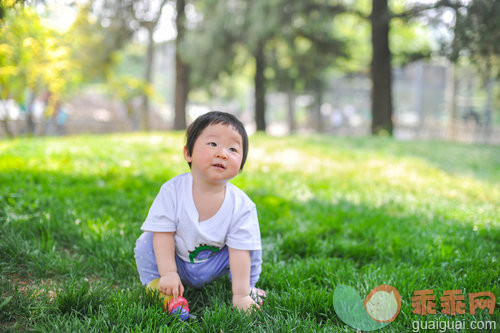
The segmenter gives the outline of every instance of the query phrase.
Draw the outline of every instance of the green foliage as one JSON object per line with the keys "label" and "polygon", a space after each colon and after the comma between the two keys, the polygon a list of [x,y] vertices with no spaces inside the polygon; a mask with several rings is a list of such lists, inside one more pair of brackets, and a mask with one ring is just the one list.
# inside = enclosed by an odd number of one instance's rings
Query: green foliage
{"label": "green foliage", "polygon": [[466,6],[456,11],[456,19],[454,32],[455,36],[452,46],[452,58],[456,58],[460,55],[470,58],[482,70],[484,74],[489,75],[493,70],[493,76],[500,76],[500,64],[499,60],[500,54],[500,46],[498,42],[500,39],[500,4],[498,1],[478,0],[468,1]]}
{"label": "green foliage", "polygon": [[113,62],[114,64],[112,69],[108,76],[125,76],[129,75],[135,77],[142,77],[144,73],[144,55],[146,52],[146,45],[135,43],[129,43],[123,48],[113,54]]}
{"label": "green foliage", "polygon": [[21,8],[21,9],[8,11],[3,23],[0,27],[0,70],[0,98],[5,99],[12,98],[22,103],[24,96],[24,90],[26,86],[35,87],[41,84],[45,70],[44,66],[46,54],[46,46],[45,39],[47,35],[47,30],[42,27],[39,17],[28,8]]}
{"label": "green foliage", "polygon": [[335,24],[338,31],[338,33],[343,39],[347,41],[346,46],[346,52],[350,57],[337,59],[339,64],[338,71],[349,73],[356,73],[361,72],[368,73],[369,65],[371,58],[370,35],[370,26],[367,20],[353,13],[346,12],[337,16]]}
{"label": "green foliage", "polygon": [[71,55],[74,62],[78,63],[85,82],[103,79],[106,77],[116,63],[116,54],[121,47],[128,41],[132,34],[127,28],[113,21],[106,26],[102,25],[100,17],[94,14],[90,3],[80,7],[76,18],[66,35],[72,46],[73,51]]}
{"label": "green foliage", "polygon": [[237,51],[246,54],[244,61],[248,60],[249,53],[245,49],[239,48],[236,44],[240,41],[245,22],[243,2],[237,1],[229,3],[222,1],[206,1],[198,3],[197,9],[202,13],[204,19],[196,25],[193,31],[188,31],[179,51],[184,59],[189,63],[191,70],[191,82],[194,87],[203,87],[210,91],[214,83],[222,72],[232,73],[239,63],[236,61]]}
{"label": "green foliage", "polygon": [[73,48],[72,59],[79,64],[85,74],[85,79],[89,81],[103,77],[112,63],[112,55],[110,54],[109,45],[105,40],[106,37],[97,20],[92,14],[89,5],[78,8],[78,13],[72,25],[68,31],[68,38],[71,38]]}
{"label": "green foliage", "polygon": [[3,22],[1,21],[5,18],[7,11],[18,8],[24,4],[24,0],[0,0],[0,26]]}
{"label": "green foliage", "polygon": [[[321,331],[344,330],[347,326],[334,314],[333,293],[338,284],[352,286],[362,298],[377,285],[390,284],[401,292],[402,306],[399,318],[381,331],[407,331],[417,316],[412,314],[411,297],[416,289],[433,289],[438,298],[444,290],[459,289],[467,292],[490,291],[499,297],[497,254],[500,242],[500,175],[498,147],[437,142],[398,142],[389,138],[366,138],[342,139],[323,136],[300,136],[279,138],[257,135],[250,138],[249,158],[244,171],[232,181],[247,193],[257,205],[263,240],[264,264],[259,286],[269,292],[262,311],[251,316],[241,314],[231,308],[231,285],[226,277],[199,290],[185,289],[191,312],[198,317],[185,323],[163,313],[160,302],[147,294],[138,281],[133,252],[140,226],[162,183],[178,174],[189,170],[182,156],[184,133],[155,133],[57,138],[21,139],[0,142],[0,326],[6,330],[62,331],[250,331]],[[499,320],[498,310],[491,316],[482,310],[475,316],[456,316],[461,320]],[[431,321],[443,315],[425,317]]]}
{"label": "green foliage", "polygon": [[301,93],[307,90],[316,90],[319,82],[323,82],[328,68],[336,67],[340,60],[348,58],[346,51],[347,40],[340,35],[336,24],[338,15],[343,12],[343,8],[328,7],[324,8],[319,4],[306,2],[295,2],[287,5],[281,4],[286,10],[283,21],[278,28],[280,32],[272,34],[266,48],[267,62],[272,69],[272,76],[267,76],[268,80],[280,91],[290,91]]}
{"label": "green foliage", "polygon": [[132,108],[131,103],[133,99],[145,95],[150,97],[153,93],[153,88],[141,79],[138,79],[132,76],[123,76],[115,77],[114,75],[110,75],[108,79],[109,88],[111,92],[111,94],[115,96],[126,105],[127,111],[130,117],[132,112]]}
{"label": "green foliage", "polygon": [[23,103],[27,92],[35,96],[45,91],[49,92],[48,115],[52,114],[60,100],[68,97],[82,83],[105,77],[110,67],[114,62],[113,54],[118,47],[129,36],[128,29],[120,29],[120,34],[113,33],[114,25],[104,29],[93,14],[89,4],[80,8],[76,20],[67,32],[61,33],[51,29],[44,25],[34,8],[27,6],[15,6],[6,11],[0,25],[0,99],[14,98],[18,103]]}
{"label": "green foliage", "polygon": [[[331,69],[344,72],[367,72],[371,61],[370,28],[367,19],[371,3],[367,1],[339,2],[303,1],[275,1],[206,1],[195,4],[201,18],[197,23],[195,29],[189,31],[185,42],[182,46],[182,53],[191,65],[191,76],[193,87],[206,89],[213,93],[231,93],[231,84],[226,82],[228,77],[248,85],[252,84],[252,55],[258,42],[265,42],[266,67],[265,71],[267,84],[277,91],[293,91],[299,93],[308,90],[317,90],[318,84]],[[431,37],[428,29],[414,17],[408,20],[394,19],[392,23],[390,41],[395,65],[403,65],[421,58],[429,57],[431,52]],[[393,1],[392,5],[395,16],[411,10],[409,5],[400,1]],[[235,79],[242,76],[246,79]],[[224,86],[221,91],[220,84]]]}
{"label": "green foliage", "polygon": [[[198,21],[195,28],[189,32],[180,52],[190,65],[192,87],[208,90],[212,94],[231,96],[241,94],[241,85],[251,85],[255,74],[255,61],[253,57],[258,45],[264,45],[265,59],[265,77],[268,85],[279,91],[293,91],[300,92],[318,87],[325,73],[325,68],[333,66],[343,57],[348,57],[344,49],[347,39],[342,39],[333,27],[334,16],[342,11],[342,7],[325,5],[326,12],[321,3],[311,2],[272,0],[274,1],[234,1],[230,2],[210,1],[199,3],[196,7],[202,19]],[[236,81],[236,86],[231,81]]]}
{"label": "green foliage", "polygon": [[390,48],[393,55],[393,64],[397,66],[405,65],[416,61],[422,59],[430,58],[432,51],[431,41],[432,41],[431,31],[422,24],[417,22],[418,21],[405,22],[401,20],[393,19],[391,23]]}
{"label": "green foliage", "polygon": [[50,91],[49,108],[49,113],[53,112],[57,102],[68,95],[80,81],[80,74],[78,64],[71,59],[71,42],[66,35],[61,35],[57,32],[44,26],[36,12],[31,7],[22,7],[15,10],[9,10],[0,29],[0,79],[0,99],[13,99],[23,104],[26,90],[36,96],[44,90]]}

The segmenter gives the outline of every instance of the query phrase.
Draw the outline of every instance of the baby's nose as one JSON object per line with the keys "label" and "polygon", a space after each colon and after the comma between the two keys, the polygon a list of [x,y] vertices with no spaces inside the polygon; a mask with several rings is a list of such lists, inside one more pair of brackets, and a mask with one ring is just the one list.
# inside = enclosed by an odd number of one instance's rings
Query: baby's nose
{"label": "baby's nose", "polygon": [[228,157],[224,149],[221,149],[217,151],[216,156],[217,157],[225,160],[225,159],[229,158]]}

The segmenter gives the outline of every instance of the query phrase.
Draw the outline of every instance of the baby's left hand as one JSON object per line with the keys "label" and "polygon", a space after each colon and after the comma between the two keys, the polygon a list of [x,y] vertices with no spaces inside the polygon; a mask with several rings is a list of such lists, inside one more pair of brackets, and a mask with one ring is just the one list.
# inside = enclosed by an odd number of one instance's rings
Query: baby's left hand
{"label": "baby's left hand", "polygon": [[238,295],[233,295],[233,306],[238,309],[245,311],[245,312],[249,310],[252,311],[255,309],[259,309],[260,311],[260,306],[248,295],[242,295],[244,296]]}

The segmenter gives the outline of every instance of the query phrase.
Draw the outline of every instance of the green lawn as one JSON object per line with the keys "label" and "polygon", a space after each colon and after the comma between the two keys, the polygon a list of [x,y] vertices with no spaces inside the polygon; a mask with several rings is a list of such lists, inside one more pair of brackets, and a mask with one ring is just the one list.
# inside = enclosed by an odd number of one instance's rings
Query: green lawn
{"label": "green lawn", "polygon": [[[432,142],[400,142],[387,138],[357,138],[343,139],[324,136],[300,136],[279,138],[257,135],[250,138],[250,152],[244,171],[232,181],[257,203],[264,249],[264,265],[259,286],[269,293],[262,311],[248,316],[231,309],[231,283],[225,278],[198,290],[186,289],[185,295],[196,318],[185,323],[163,313],[156,299],[146,294],[138,279],[133,256],[134,244],[149,208],[161,185],[170,178],[189,169],[182,156],[183,132],[24,139],[0,142],[0,330],[71,331],[91,332],[122,331],[163,331],[172,330],[224,332],[239,331],[288,332],[292,330],[356,332],[340,320],[333,308],[333,292],[339,283],[354,287],[363,299],[376,285],[389,284],[399,290],[402,300],[401,312],[394,322],[379,331],[411,331],[414,320],[494,321],[499,328],[500,273],[498,258],[500,250],[500,147]],[[423,317],[412,313],[412,292],[431,288],[439,299],[445,290],[460,289],[465,296],[466,314],[452,317],[440,313],[439,300],[437,314]],[[490,291],[497,296],[495,312],[492,316],[478,309],[475,316],[470,315],[467,293]]]}

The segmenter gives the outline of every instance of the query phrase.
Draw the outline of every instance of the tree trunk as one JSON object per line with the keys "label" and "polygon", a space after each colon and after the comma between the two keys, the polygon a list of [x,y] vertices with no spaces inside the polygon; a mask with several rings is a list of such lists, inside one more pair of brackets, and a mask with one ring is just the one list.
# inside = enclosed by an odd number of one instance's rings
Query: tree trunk
{"label": "tree trunk", "polygon": [[451,140],[454,140],[456,136],[456,102],[455,104],[456,97],[456,93],[455,64],[451,61],[447,69],[446,76],[446,88],[445,93],[446,109],[448,114],[449,124],[448,122],[449,131],[448,135]]}
{"label": "tree trunk", "polygon": [[491,69],[489,69],[488,74],[486,85],[486,89],[487,99],[484,111],[484,127],[482,132],[483,136],[483,142],[488,143],[490,138],[492,134],[492,115],[494,95],[494,82],[495,82],[491,73]]}
{"label": "tree trunk", "polygon": [[415,81],[415,98],[414,102],[415,106],[415,111],[418,116],[417,131],[419,135],[425,126],[425,120],[426,116],[424,106],[424,92],[425,84],[424,80],[425,76],[425,69],[424,64],[421,60],[420,62],[415,63],[416,76]]}
{"label": "tree trunk", "polygon": [[491,70],[489,70],[487,75],[488,75],[486,86],[487,99],[484,111],[484,124],[486,129],[490,129],[492,125],[492,114],[494,95],[494,80],[491,73]]}
{"label": "tree trunk", "polygon": [[315,130],[319,133],[325,132],[324,131],[325,127],[323,123],[323,117],[321,111],[321,107],[323,103],[324,81],[323,83],[320,79],[315,85],[316,86],[315,93],[315,102],[313,108],[314,106],[314,120]]}
{"label": "tree trunk", "polygon": [[257,131],[266,131],[265,110],[266,105],[265,100],[265,85],[264,70],[265,66],[264,51],[264,44],[261,40],[258,45],[255,54],[256,65],[255,82],[255,113],[256,127]]}
{"label": "tree trunk", "polygon": [[388,0],[374,0],[372,3],[371,23],[372,29],[372,46],[373,52],[371,66],[372,89],[371,93],[372,107],[372,121],[371,128],[372,134],[378,135],[385,132],[391,136],[393,132],[392,111],[392,85],[391,62],[391,56],[389,46],[389,17]]}
{"label": "tree trunk", "polygon": [[[154,56],[154,41],[153,36],[155,27],[158,22],[149,22],[144,24],[147,30],[148,34],[148,42],[145,68],[144,79],[148,87],[152,85],[152,72]],[[149,104],[149,97],[146,92],[142,98],[142,106],[141,129],[145,131],[149,131],[150,127],[149,122],[150,115]]]}
{"label": "tree trunk", "polygon": [[28,102],[26,108],[27,115],[26,122],[27,133],[31,134],[32,136],[35,132],[35,125],[33,111],[34,105],[36,98],[36,93],[33,91],[30,96],[28,100]]}
{"label": "tree trunk", "polygon": [[1,122],[2,122],[2,126],[7,137],[9,138],[13,138],[14,136],[11,130],[10,129],[8,122],[8,119],[2,119]]}
{"label": "tree trunk", "polygon": [[10,129],[8,121],[9,119],[8,110],[5,103],[7,102],[3,101],[0,100],[0,105],[3,110],[3,113],[1,109],[0,111],[0,115],[4,115],[0,120],[1,123],[5,133],[8,138],[12,138],[14,136],[11,130]]}
{"label": "tree trunk", "polygon": [[124,103],[125,108],[129,119],[131,120],[132,128],[133,131],[138,131],[140,128],[140,124],[141,118],[137,113],[132,103],[132,101],[129,101]]}
{"label": "tree trunk", "polygon": [[176,66],[175,100],[175,108],[174,129],[178,130],[182,130],[186,128],[186,111],[187,99],[189,91],[189,66],[183,61],[179,51],[181,43],[184,37],[185,29],[185,0],[176,0],[176,7],[177,12],[176,21],[177,34],[176,43],[176,54],[175,58]]}
{"label": "tree trunk", "polygon": [[296,129],[295,114],[295,103],[296,99],[295,92],[291,89],[287,92],[288,116],[288,124],[289,132],[290,134],[295,133]]}

